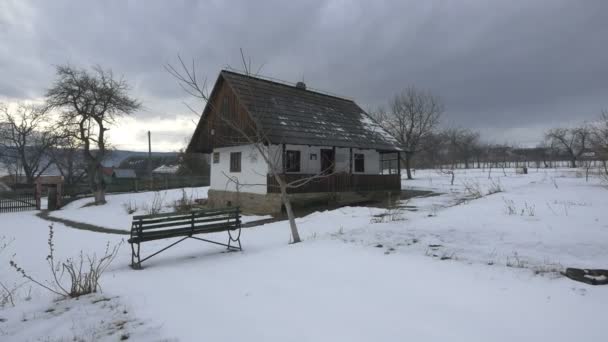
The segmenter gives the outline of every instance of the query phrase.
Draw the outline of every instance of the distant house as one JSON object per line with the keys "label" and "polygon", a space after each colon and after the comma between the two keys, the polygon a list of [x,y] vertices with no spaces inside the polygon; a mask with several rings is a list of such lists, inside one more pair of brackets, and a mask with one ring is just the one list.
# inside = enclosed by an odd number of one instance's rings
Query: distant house
{"label": "distant house", "polygon": [[[329,175],[288,191],[294,206],[333,201],[340,203],[352,203],[385,196],[391,192],[399,192],[401,188],[399,171],[394,174],[383,174],[383,165],[392,162],[396,163],[395,170],[399,170],[399,148],[395,139],[377,124],[352,100],[306,89],[306,84],[300,82],[295,86],[261,78],[253,77],[222,69],[214,86],[210,98],[187,149],[189,153],[212,153],[209,198],[210,206],[238,205],[249,211],[264,213],[281,211],[280,190],[265,161],[243,135],[225,123],[229,120],[248,132],[256,131],[264,133],[264,145],[272,159],[273,169],[281,169],[281,176],[289,182],[325,173]],[[237,192],[235,180],[240,184]]]}
{"label": "distant house", "polygon": [[152,174],[157,175],[176,175],[179,169],[179,165],[167,165],[163,164],[152,171]]}
{"label": "distant house", "polygon": [[132,179],[130,180],[138,179],[134,169],[125,169],[110,167],[105,167],[102,169],[102,173],[107,184],[108,183],[112,183],[113,180],[118,179]]}
{"label": "distant house", "polygon": [[150,158],[146,155],[136,156],[132,156],[127,158],[121,162],[119,167],[123,169],[133,169],[138,177],[148,177],[150,170],[154,171],[156,169],[163,166],[173,165],[177,164],[177,154],[175,153],[171,154],[165,153],[161,155],[154,155]]}

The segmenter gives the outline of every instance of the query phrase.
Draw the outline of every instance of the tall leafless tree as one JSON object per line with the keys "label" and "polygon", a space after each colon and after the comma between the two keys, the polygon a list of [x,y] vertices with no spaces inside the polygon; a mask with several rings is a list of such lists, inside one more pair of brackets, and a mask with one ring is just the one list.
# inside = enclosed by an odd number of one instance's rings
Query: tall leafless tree
{"label": "tall leafless tree", "polygon": [[383,128],[393,135],[397,140],[404,151],[405,157],[405,165],[408,179],[412,179],[411,168],[411,163],[414,156],[421,151],[425,145],[425,140],[430,139],[439,124],[441,115],[444,111],[444,106],[439,97],[428,91],[418,89],[411,85],[400,93],[396,94],[390,103],[390,109],[388,112],[380,108],[373,115]]}
{"label": "tall leafless tree", "polygon": [[590,141],[591,131],[588,126],[580,126],[582,127],[568,128],[555,128],[550,130],[545,134],[545,138],[551,146],[565,153],[569,157],[570,161],[571,167],[577,167],[576,163],[578,159],[586,150],[589,146]]}
{"label": "tall leafless tree", "polygon": [[5,164],[9,165],[22,170],[28,184],[34,183],[35,179],[47,170],[52,162],[48,154],[49,151],[57,141],[58,137],[55,129],[53,129],[49,112],[45,106],[33,105],[19,104],[16,109],[11,110],[5,105],[0,104],[0,146],[4,151],[2,158]]}
{"label": "tall leafless tree", "polygon": [[108,150],[108,144],[106,133],[118,118],[132,113],[141,107],[140,103],[128,95],[129,88],[125,80],[115,78],[111,71],[105,70],[98,66],[93,68],[92,72],[66,65],[57,67],[55,82],[47,93],[47,100],[50,107],[63,109],[61,116],[62,125],[69,128],[71,136],[81,141],[85,160],[87,165],[87,174],[90,188],[95,197],[95,204],[104,204],[106,187],[102,171],[102,162]]}

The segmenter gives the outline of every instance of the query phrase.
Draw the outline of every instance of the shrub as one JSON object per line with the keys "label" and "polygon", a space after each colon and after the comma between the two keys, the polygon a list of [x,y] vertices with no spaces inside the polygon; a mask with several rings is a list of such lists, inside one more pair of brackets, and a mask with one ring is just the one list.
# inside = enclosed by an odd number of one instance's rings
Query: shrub
{"label": "shrub", "polygon": [[183,188],[182,190],[182,194],[181,198],[175,201],[173,207],[175,212],[188,212],[195,208],[197,205],[196,201],[194,200],[193,195],[189,196],[188,196],[186,192]]}
{"label": "shrub", "polygon": [[145,204],[141,207],[148,215],[152,215],[160,213],[163,207],[164,201],[164,197],[161,193],[157,191],[154,195],[151,205]]}
{"label": "shrub", "polygon": [[503,199],[505,206],[507,215],[511,215],[530,216],[530,217],[535,216],[535,207],[534,205],[530,205],[526,202],[524,202],[524,206],[520,209],[516,206],[513,200],[508,200],[504,198]]}
{"label": "shrub", "polygon": [[463,183],[464,188],[469,197],[473,199],[477,199],[482,197],[482,193],[481,188],[478,182],[472,181],[468,181],[464,180]]}
{"label": "shrub", "polygon": [[[14,301],[14,293],[18,288],[17,286],[10,288],[0,280],[0,309],[8,305],[15,306]],[[5,236],[0,236],[0,255],[13,240],[9,241]]]}
{"label": "shrub", "polygon": [[125,203],[122,205],[125,210],[127,214],[131,215],[136,212],[139,209],[136,203],[129,200],[129,202]]}
{"label": "shrub", "polygon": [[[99,258],[95,255],[86,255],[81,251],[78,258],[69,258],[64,261],[55,261],[54,234],[52,223],[49,227],[49,234],[48,243],[49,253],[46,260],[52,276],[52,281],[40,281],[29,274],[14,261],[10,260],[10,265],[24,278],[45,289],[64,298],[74,298],[101,290],[100,283],[101,277],[116,257],[122,241],[118,244],[111,247],[109,241],[106,245],[106,248],[103,256]],[[69,276],[68,281],[64,280],[65,273]]]}
{"label": "shrub", "polygon": [[501,185],[500,180],[497,181],[491,180],[490,186],[488,188],[487,195],[495,194],[496,193],[503,192],[503,189]]}

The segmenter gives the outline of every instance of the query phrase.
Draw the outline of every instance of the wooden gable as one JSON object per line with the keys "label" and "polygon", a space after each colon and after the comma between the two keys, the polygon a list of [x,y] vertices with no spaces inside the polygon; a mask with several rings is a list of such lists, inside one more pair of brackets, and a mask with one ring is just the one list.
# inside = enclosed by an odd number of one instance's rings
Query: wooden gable
{"label": "wooden gable", "polygon": [[214,148],[243,145],[251,143],[250,140],[243,136],[242,132],[248,132],[252,137],[255,130],[255,125],[248,112],[241,104],[234,91],[220,73],[210,96],[210,100],[206,106],[200,120],[188,146],[187,153],[211,153]]}

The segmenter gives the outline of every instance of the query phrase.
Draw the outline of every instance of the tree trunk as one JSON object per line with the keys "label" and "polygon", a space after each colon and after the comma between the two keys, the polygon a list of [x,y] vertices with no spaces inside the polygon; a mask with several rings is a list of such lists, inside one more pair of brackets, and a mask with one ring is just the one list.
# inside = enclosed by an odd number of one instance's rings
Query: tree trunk
{"label": "tree trunk", "polygon": [[407,178],[408,180],[412,180],[413,178],[411,174],[411,167],[410,163],[411,159],[411,153],[407,153],[406,151],[405,155],[405,159]]}
{"label": "tree trunk", "polygon": [[95,205],[100,205],[106,203],[105,196],[105,182],[103,178],[102,164],[98,164],[93,167],[89,167],[89,184],[94,195]]}
{"label": "tree trunk", "polygon": [[294,215],[290,200],[287,193],[287,185],[283,179],[279,176],[275,174],[274,176],[279,184],[281,193],[281,199],[285,208],[288,218],[291,232],[293,240],[292,243],[297,243],[301,242],[301,241],[295,220],[295,215]]}
{"label": "tree trunk", "polygon": [[282,198],[288,218],[290,226],[290,228],[293,240],[293,243],[297,243],[301,242],[301,241],[295,220],[295,215],[294,215],[290,200],[287,196],[287,194],[283,194],[283,190],[282,192]]}
{"label": "tree trunk", "polygon": [[571,159],[571,166],[572,168],[576,168],[576,158],[574,157],[572,158]]}

